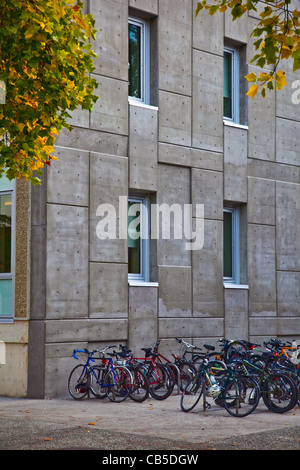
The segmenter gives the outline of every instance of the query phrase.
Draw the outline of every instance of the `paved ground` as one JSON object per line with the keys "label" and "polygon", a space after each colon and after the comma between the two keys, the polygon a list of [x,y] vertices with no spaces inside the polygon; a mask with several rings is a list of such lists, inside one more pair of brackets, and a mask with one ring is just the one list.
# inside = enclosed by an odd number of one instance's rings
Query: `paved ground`
{"label": "paved ground", "polygon": [[180,409],[180,396],[174,395],[163,401],[149,400],[139,404],[128,399],[118,404],[93,398],[76,401],[72,399],[35,400],[0,397],[0,450],[91,450],[112,451],[116,450],[127,451],[176,451],[180,453],[214,449],[219,450],[300,450],[300,410],[296,408],[284,414],[276,414],[268,411],[262,402],[252,414],[243,418],[232,417],[221,407],[214,406],[209,410],[203,411],[201,403],[190,413],[183,413]]}

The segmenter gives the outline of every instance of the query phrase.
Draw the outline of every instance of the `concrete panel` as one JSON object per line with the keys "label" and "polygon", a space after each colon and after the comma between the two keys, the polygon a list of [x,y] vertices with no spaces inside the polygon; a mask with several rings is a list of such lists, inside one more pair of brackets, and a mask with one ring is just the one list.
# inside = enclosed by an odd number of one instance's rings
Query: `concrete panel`
{"label": "concrete panel", "polygon": [[153,191],[157,191],[157,140],[158,114],[157,110],[136,106],[129,105],[130,132],[129,139],[129,187],[132,189],[137,189]]}
{"label": "concrete panel", "polygon": [[271,162],[253,159],[248,158],[248,176],[253,176],[253,177],[290,182],[291,183],[299,183],[300,179],[300,166],[298,167],[291,165],[282,164],[274,162]]}
{"label": "concrete panel", "polygon": [[[118,230],[119,222],[119,196],[127,196],[128,192],[128,160],[127,158],[91,153],[90,160],[91,167],[90,172],[90,260],[104,262],[126,263],[128,254],[127,239],[119,239],[119,234]],[[98,206],[103,204],[110,204],[115,211],[115,213],[118,218],[115,225],[116,229],[116,238],[112,240],[111,236],[105,239],[99,239],[96,232],[98,223],[107,216],[101,217],[96,215]]]}
{"label": "concrete panel", "polygon": [[249,39],[248,34],[248,15],[244,14],[241,18],[237,18],[236,20],[232,20],[231,10],[227,10],[224,14],[225,28],[225,32],[224,34],[225,38],[230,39],[237,42],[243,43],[247,43]]}
{"label": "concrete panel", "polygon": [[196,18],[194,14],[197,5],[197,0],[193,0],[193,48],[201,50],[207,52],[223,56],[224,25],[223,15],[217,15],[211,16],[206,9],[201,10]]}
{"label": "concrete panel", "polygon": [[99,319],[69,320],[62,319],[58,320],[52,320],[46,321],[46,343],[62,343],[66,342],[73,343],[75,337],[78,342],[91,342],[114,341],[122,341],[127,340],[127,335],[128,323],[126,319]]}
{"label": "concrete panel", "polygon": [[208,170],[196,169],[192,168],[192,194],[193,214],[195,217],[196,204],[204,204],[204,215],[205,219],[216,219],[223,220],[223,174],[220,172],[216,172]]}
{"label": "concrete panel", "polygon": [[285,73],[287,84],[282,90],[276,94],[276,116],[286,119],[290,119],[295,121],[299,121],[299,103],[300,71],[293,72],[293,60],[286,60],[280,62],[280,67]]}
{"label": "concrete panel", "polygon": [[131,7],[135,8],[144,12],[147,12],[156,15],[158,14],[158,0],[129,0],[129,7]]}
{"label": "concrete panel", "polygon": [[[293,317],[300,316],[300,272],[288,272],[278,271],[277,274],[277,287],[278,309],[278,315],[280,316]],[[298,333],[300,334],[300,329],[298,329]]]}
{"label": "concrete panel", "polygon": [[248,339],[248,289],[243,289],[225,288],[224,291],[225,319],[225,338],[235,338]]}
{"label": "concrete panel", "polygon": [[190,96],[191,94],[191,77],[192,71],[191,52],[191,42],[192,2],[189,0],[160,0],[159,5],[159,89]]}
{"label": "concrete panel", "polygon": [[176,94],[159,91],[159,141],[180,145],[191,146],[191,98]]}
{"label": "concrete panel", "polygon": [[198,168],[207,169],[218,171],[223,171],[223,155],[220,153],[213,152],[197,149],[185,147],[162,143],[159,143],[158,149],[159,155],[159,162],[164,163],[175,165]]}
{"label": "concrete panel", "polygon": [[89,281],[90,287],[90,298],[89,302],[90,308],[90,318],[118,318],[127,317],[128,307],[128,271],[127,264],[99,263],[90,263],[90,277]]}
{"label": "concrete panel", "polygon": [[247,130],[225,125],[224,128],[224,199],[230,201],[247,202],[247,141],[248,139]]}
{"label": "concrete panel", "polygon": [[129,287],[129,329],[128,333],[129,347],[133,352],[142,358],[144,354],[141,350],[142,347],[151,347],[158,337],[157,332],[157,303],[158,291],[157,287]]}
{"label": "concrete panel", "polygon": [[70,318],[87,317],[88,313],[88,209],[80,207],[59,205],[48,205],[47,212],[47,268],[46,290],[47,294],[46,305],[46,316],[48,319],[53,318]]}
{"label": "concrete panel", "polygon": [[128,0],[110,0],[108,3],[107,0],[90,0],[90,12],[96,20],[96,27],[97,31],[96,40],[92,42],[93,49],[98,57],[94,60],[95,72],[101,75],[105,75],[123,80],[128,80]]}
{"label": "concrete panel", "polygon": [[[290,335],[292,340],[293,338],[297,339],[299,338],[300,326],[300,316],[296,317],[298,318],[278,318],[277,323],[277,334],[281,336],[285,336]],[[298,343],[299,345],[299,341],[298,339]]]}
{"label": "concrete panel", "polygon": [[192,314],[192,287],[191,283],[192,275],[191,267],[163,266],[159,266],[159,317],[181,317],[186,316],[190,317]]}
{"label": "concrete panel", "polygon": [[[248,249],[249,289],[249,314],[252,316],[276,316],[276,282],[275,243],[275,227],[259,225],[249,225],[248,234]],[[263,334],[264,329],[258,334]]]}
{"label": "concrete panel", "polygon": [[170,318],[159,318],[159,338],[173,338],[177,337],[184,338],[191,337],[195,338],[199,337],[219,337],[224,335],[224,318],[193,318],[188,321],[184,318],[175,320]]}
{"label": "concrete panel", "polygon": [[268,340],[271,337],[277,336],[277,319],[274,317],[264,317],[264,316],[261,318],[255,317],[249,318],[249,335],[252,336],[262,336],[267,335]]}
{"label": "concrete panel", "polygon": [[124,135],[128,135],[128,82],[118,80],[102,76],[92,75],[92,78],[94,78],[98,81],[99,85],[94,94],[100,97],[94,106],[90,116],[90,128],[107,132]]}
{"label": "concrete panel", "polygon": [[[254,99],[248,99],[248,123],[249,127],[248,134],[248,156],[251,158],[261,159],[271,161],[275,161],[275,138],[276,134],[275,111],[275,99],[274,92],[268,92],[266,98],[263,98],[259,92]],[[254,69],[249,66],[249,73],[251,73]]]}
{"label": "concrete panel", "polygon": [[68,147],[74,149],[80,149],[94,152],[103,153],[120,156],[127,156],[128,142],[128,137],[119,135],[102,132],[89,129],[73,128],[71,132],[65,129],[62,130],[56,140],[56,146]]}
{"label": "concrete panel", "polygon": [[193,110],[192,119],[192,128],[193,136],[192,143],[193,147],[219,152],[223,152],[223,57],[195,50],[193,52],[193,99],[192,106]]}
{"label": "concrete panel", "polygon": [[300,185],[276,182],[276,231],[277,263],[277,270],[300,271],[300,246],[299,242],[300,238]]}
{"label": "concrete panel", "polygon": [[[279,162],[294,165],[300,166],[299,149],[300,122],[295,121],[287,119],[277,118],[276,121],[276,161]],[[298,114],[299,116],[299,109]]]}
{"label": "concrete panel", "polygon": [[83,206],[87,206],[89,202],[89,153],[84,151],[62,148],[64,147],[55,147],[55,156],[59,159],[51,167],[48,171],[47,190],[47,200],[52,203],[76,205]]}
{"label": "concrete panel", "polygon": [[193,281],[193,312],[194,316],[208,317],[224,317],[223,306],[223,252],[222,248],[223,244],[223,226],[222,221],[209,220],[205,219],[204,224],[204,245],[202,249],[197,251],[192,251]]}
{"label": "concrete panel", "polygon": [[[157,204],[162,207],[163,204],[168,205],[170,209],[173,204],[180,205],[181,213],[183,216],[184,204],[190,204],[190,169],[160,164],[158,166],[158,183]],[[170,223],[170,239],[163,239],[160,231],[157,243],[157,265],[191,266],[191,258],[190,251],[186,250],[186,241],[184,238],[184,225],[182,221],[182,233],[183,237],[180,239],[174,239],[174,219],[171,213],[171,217],[162,221],[160,217],[160,229],[163,222]]]}
{"label": "concrete panel", "polygon": [[254,178],[248,177],[248,222],[251,223],[271,225],[275,225],[275,206],[276,202],[275,195],[275,181],[258,178]]}

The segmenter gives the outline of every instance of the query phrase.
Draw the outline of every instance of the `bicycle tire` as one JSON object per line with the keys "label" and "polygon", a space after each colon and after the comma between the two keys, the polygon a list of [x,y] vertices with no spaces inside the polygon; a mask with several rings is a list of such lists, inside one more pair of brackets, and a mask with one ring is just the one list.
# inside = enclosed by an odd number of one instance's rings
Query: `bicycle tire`
{"label": "bicycle tire", "polygon": [[119,402],[118,403],[123,401],[128,397],[131,390],[132,382],[132,375],[127,367],[123,366],[116,365],[113,370],[108,371],[105,377],[105,384],[107,387],[107,395],[110,400],[114,402]]}
{"label": "bicycle tire", "polygon": [[229,414],[236,417],[243,417],[247,416],[253,412],[256,408],[258,404],[260,397],[260,391],[259,387],[257,383],[253,378],[249,377],[237,377],[228,383],[224,390],[222,398],[224,407]]}
{"label": "bicycle tire", "polygon": [[180,405],[183,412],[188,412],[195,408],[199,401],[203,393],[205,382],[204,377],[198,377],[191,378],[189,382],[187,383],[185,388],[181,396]]}
{"label": "bicycle tire", "polygon": [[135,367],[133,368],[130,367],[129,369],[132,375],[133,382],[130,393],[129,394],[130,399],[131,399],[136,402],[142,402],[146,400],[149,396],[149,383],[145,373],[140,369]]}
{"label": "bicycle tire", "polygon": [[248,348],[247,347],[243,342],[237,340],[231,342],[225,352],[225,362],[228,362],[237,357],[246,356],[248,352]]}
{"label": "bicycle tire", "polygon": [[105,377],[108,371],[109,370],[105,367],[98,366],[94,366],[92,367],[93,371],[91,371],[91,380],[90,389],[92,393],[96,398],[101,399],[106,398],[107,396],[107,388],[103,386],[105,382]]}
{"label": "bicycle tire", "polygon": [[147,378],[149,382],[149,390],[150,394],[154,399],[159,400],[164,400],[170,396],[174,388],[174,375],[171,369],[164,365],[159,363],[155,363],[155,369],[151,363],[147,370]]}
{"label": "bicycle tire", "polygon": [[70,394],[75,400],[79,400],[84,398],[89,393],[91,380],[90,376],[90,372],[88,368],[87,368],[85,364],[77,364],[72,370],[69,376],[68,381],[68,390]]}
{"label": "bicycle tire", "polygon": [[298,394],[297,386],[292,378],[285,374],[278,373],[274,373],[265,381],[262,387],[262,393],[263,401],[267,408],[272,411],[276,413],[282,413],[286,412],[290,410],[297,404]]}
{"label": "bicycle tire", "polygon": [[[191,362],[187,361],[183,361],[178,365],[180,377],[179,376],[180,383],[179,381],[180,390],[183,391],[190,380],[191,378],[196,377],[197,373],[197,368]],[[177,369],[176,371],[176,376],[177,374]]]}

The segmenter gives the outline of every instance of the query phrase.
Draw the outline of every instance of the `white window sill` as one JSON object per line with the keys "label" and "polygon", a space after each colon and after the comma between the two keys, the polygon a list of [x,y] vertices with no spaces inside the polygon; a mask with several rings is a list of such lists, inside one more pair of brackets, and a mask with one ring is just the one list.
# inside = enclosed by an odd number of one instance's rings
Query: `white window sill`
{"label": "white window sill", "polygon": [[237,128],[243,129],[244,130],[248,130],[248,126],[236,123],[235,122],[224,119],[223,120],[223,124],[226,126]]}
{"label": "white window sill", "polygon": [[132,280],[128,280],[128,285],[131,287],[159,287],[159,283],[157,282],[149,282],[141,281],[137,280],[137,281]]}
{"label": "white window sill", "polygon": [[224,288],[239,289],[249,289],[249,285],[243,284],[238,284],[226,282],[224,282],[223,285]]}
{"label": "white window sill", "polygon": [[149,105],[142,102],[129,97],[128,96],[128,101],[129,105],[137,106],[140,107],[152,110],[158,111],[158,107],[156,106]]}

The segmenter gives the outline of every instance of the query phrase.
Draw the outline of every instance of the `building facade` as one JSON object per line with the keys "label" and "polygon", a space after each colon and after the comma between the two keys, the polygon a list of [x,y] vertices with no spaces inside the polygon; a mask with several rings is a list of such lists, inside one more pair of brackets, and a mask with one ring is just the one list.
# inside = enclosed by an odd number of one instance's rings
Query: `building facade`
{"label": "building facade", "polygon": [[95,18],[98,32],[94,47],[97,56],[93,76],[97,79],[99,99],[91,112],[75,111],[72,119],[73,131],[62,131],[56,142],[57,161],[45,171],[41,187],[30,187],[21,181],[10,187],[0,187],[3,204],[11,194],[11,265],[0,274],[2,303],[0,321],[0,338],[6,345],[6,361],[0,368],[0,394],[42,398],[67,396],[67,379],[74,362],[72,355],[73,349],[125,343],[136,352],[160,338],[162,351],[168,354],[178,349],[174,337],[181,337],[200,346],[205,342],[216,344],[218,337],[247,339],[261,343],[268,338],[300,339],[300,131],[299,74],[293,74],[291,63],[284,61],[287,85],[282,91],[247,99],[245,75],[255,69],[250,63],[254,50],[250,36],[259,14],[254,11],[233,23],[227,14],[210,17],[205,11],[195,18],[196,0],[90,0],[86,8]]}

